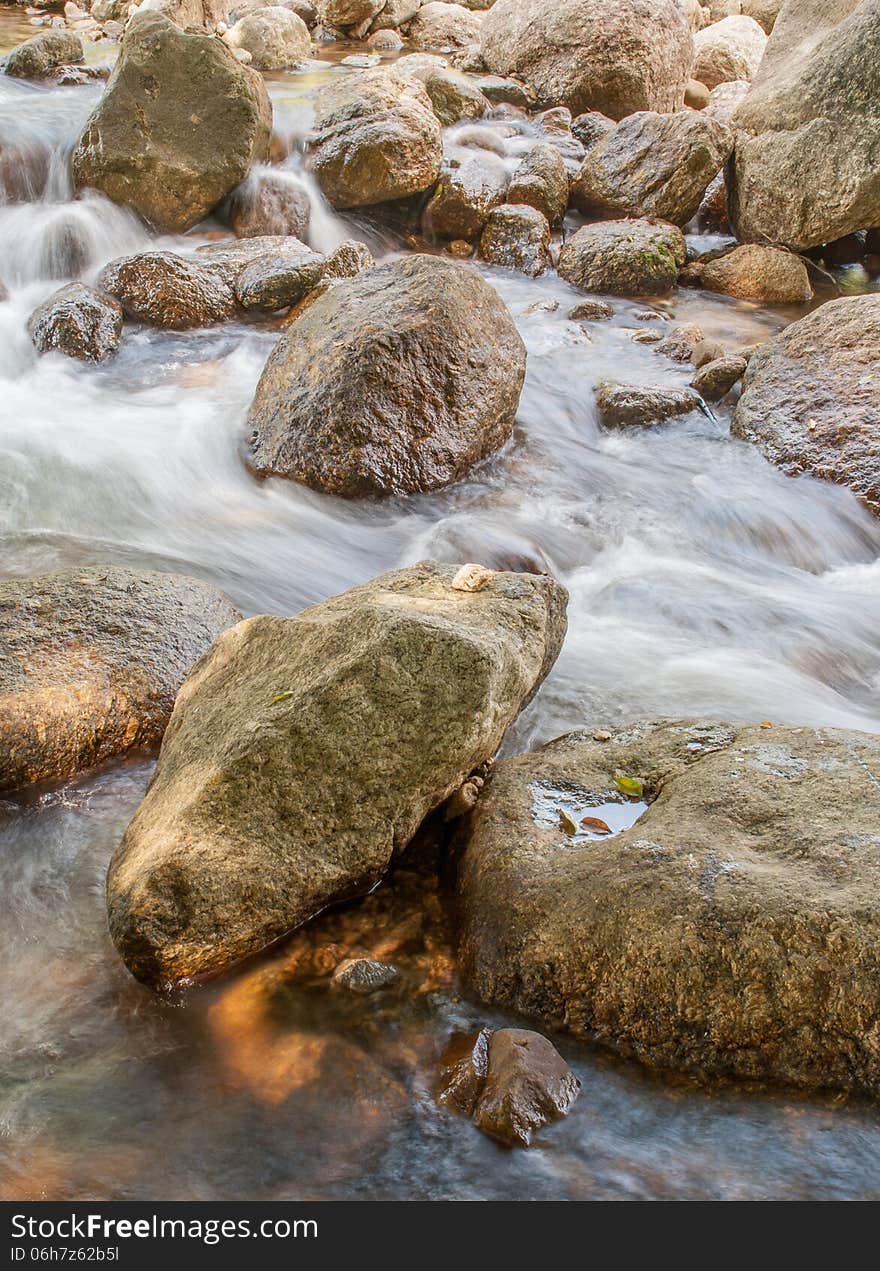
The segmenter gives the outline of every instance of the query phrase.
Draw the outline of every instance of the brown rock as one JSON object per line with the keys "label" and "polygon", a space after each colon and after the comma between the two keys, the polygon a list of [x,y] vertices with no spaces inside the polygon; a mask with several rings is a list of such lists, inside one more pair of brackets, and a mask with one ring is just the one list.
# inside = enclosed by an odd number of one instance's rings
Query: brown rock
{"label": "brown rock", "polygon": [[285,476],[342,497],[373,497],[433,489],[462,477],[474,463],[494,452],[511,434],[525,369],[525,351],[510,315],[492,287],[470,266],[435,257],[416,255],[391,261],[333,286],[308,307],[279,340],[265,367],[250,412],[252,467],[261,474]]}
{"label": "brown rock", "polygon": [[197,580],[165,574],[90,567],[21,580],[0,581],[0,791],[10,791],[38,781],[63,779],[135,747],[156,746],[163,734],[178,690],[191,666],[205,653],[214,638],[241,616],[216,589]]}
{"label": "brown rock", "polygon": [[291,245],[282,252],[259,257],[245,266],[236,279],[235,294],[239,304],[247,311],[274,312],[297,303],[318,285],[322,277],[325,258],[292,238]]}
{"label": "brown rock", "polygon": [[72,283],[62,288],[51,296],[32,313],[28,321],[28,331],[35,346],[40,353],[56,350],[81,360],[96,362],[102,361],[117,349],[122,334],[123,318],[121,306],[114,298],[78,283]]}
{"label": "brown rock", "polygon": [[438,1102],[468,1117],[472,1116],[484,1085],[488,1070],[489,1041],[491,1030],[484,1028],[473,1033],[454,1035],[441,1058],[437,1095]]}
{"label": "brown rock", "polygon": [[562,219],[567,209],[569,197],[569,183],[565,164],[558,150],[551,143],[539,142],[530,149],[515,169],[506,192],[506,202],[514,204],[525,204],[541,212],[551,225]]}
{"label": "brown rock", "polygon": [[700,398],[692,389],[683,387],[628,385],[606,383],[599,384],[596,390],[596,401],[601,421],[604,426],[614,428],[638,426],[649,427],[671,418],[690,413],[701,408]]}
{"label": "brown rock", "polygon": [[705,289],[768,304],[805,304],[812,298],[813,292],[806,266],[800,258],[786,251],[758,244],[744,244],[719,257],[693,263],[685,272],[686,279]]}
{"label": "brown rock", "polygon": [[675,286],[679,271],[686,258],[685,240],[678,227],[645,219],[628,219],[585,225],[567,240],[560,254],[558,269],[560,276],[583,291],[607,292],[620,295],[664,295]]}
{"label": "brown rock", "polygon": [[480,250],[484,259],[495,265],[514,269],[534,278],[545,272],[552,264],[550,249],[550,229],[547,219],[541,212],[530,206],[506,203],[494,208],[490,213],[480,239]]}
{"label": "brown rock", "polygon": [[489,1039],[488,1071],[473,1117],[475,1125],[485,1133],[509,1147],[528,1147],[534,1132],[546,1124],[565,1116],[578,1095],[580,1083],[553,1045],[538,1033],[520,1029],[494,1030]]}
{"label": "brown rock", "polygon": [[502,159],[489,152],[476,152],[459,164],[444,167],[436,189],[422,214],[425,233],[434,238],[474,240],[479,237],[493,208],[504,202],[509,179],[507,169]]}
{"label": "brown rock", "polygon": [[761,62],[767,42],[766,33],[752,17],[732,15],[708,26],[694,35],[694,61],[692,69],[693,78],[711,90],[721,83],[737,81],[752,81]]}
{"label": "brown rock", "polygon": [[98,289],[115,297],[129,319],[160,328],[183,330],[226,320],[233,316],[236,310],[234,290],[221,274],[195,258],[185,258],[169,251],[141,253],[112,262],[100,274],[96,284]]}
{"label": "brown rock", "polygon": [[721,400],[744,374],[747,366],[746,359],[740,356],[731,355],[708,362],[698,370],[690,382],[692,388],[706,400],[711,401]]}
{"label": "brown rock", "polygon": [[246,180],[233,191],[230,198],[229,223],[234,233],[241,238],[269,235],[276,236],[291,235],[303,240],[308,232],[310,217],[310,202],[306,189],[286,174],[265,169],[257,169],[250,174]]}
{"label": "brown rock", "polygon": [[449,51],[466,47],[479,40],[482,16],[461,5],[440,0],[430,0],[419,8],[408,27],[408,40],[414,48]]}

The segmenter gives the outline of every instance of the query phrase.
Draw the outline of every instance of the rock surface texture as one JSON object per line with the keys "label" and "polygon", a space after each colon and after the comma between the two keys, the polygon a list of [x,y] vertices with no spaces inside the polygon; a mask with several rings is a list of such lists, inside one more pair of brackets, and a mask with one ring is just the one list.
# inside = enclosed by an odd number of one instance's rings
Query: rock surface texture
{"label": "rock surface texture", "polygon": [[166,574],[92,567],[0,583],[0,793],[38,781],[65,778],[135,747],[156,745],[161,738],[179,688],[190,669],[219,633],[241,617],[221,593],[198,580]]}
{"label": "rock surface texture", "polygon": [[241,623],[216,641],[179,692],[154,779],[111,864],[107,883],[111,934],[132,974],[154,986],[224,969],[287,933],[335,901],[369,890],[429,812],[460,786],[465,777],[495,752],[507,728],[550,670],[564,638],[566,591],[548,577],[498,573],[477,593],[454,588],[455,567],[426,563],[383,576],[288,619],[264,616]]}
{"label": "rock surface texture", "polygon": [[849,487],[873,511],[880,515],[880,295],[867,295],[830,301],[759,347],[749,362],[732,426],[734,435],[756,443],[768,458],[791,474],[811,474]]}
{"label": "rock surface texture", "polygon": [[[458,883],[462,925],[460,960],[466,979],[484,1000],[592,1039],[658,1068],[875,1093],[880,1085],[880,1026],[877,1006],[880,983],[880,737],[831,729],[732,727],[711,721],[640,724],[613,732],[605,742],[578,732],[499,766],[472,815]],[[633,806],[629,827],[598,838],[582,827],[582,816],[610,816],[603,806],[628,803],[620,788],[626,782],[648,802]],[[578,832],[567,834],[553,815],[560,803],[569,811]]]}
{"label": "rock surface texture", "polygon": [[279,341],[266,364],[250,412],[250,464],[259,474],[289,477],[326,492],[347,497],[373,497],[433,489],[460,478],[476,462],[497,450],[510,437],[525,372],[525,348],[504,303],[473,267],[434,257],[416,255],[386,263],[333,286],[306,308]]}
{"label": "rock surface texture", "polygon": [[41,354],[56,350],[83,361],[101,362],[118,347],[122,332],[123,322],[122,307],[114,298],[79,283],[71,283],[52,295],[31,314],[28,323],[28,331],[35,346]]}
{"label": "rock surface texture", "polygon": [[840,238],[853,231],[880,225],[880,161],[877,138],[880,131],[880,0],[803,0],[785,5],[774,27],[759,71],[732,121],[738,137],[729,179],[731,218],[739,240],[781,244],[798,252]]}
{"label": "rock surface texture", "polygon": [[646,219],[623,219],[585,225],[566,241],[559,258],[558,271],[561,277],[583,291],[605,292],[621,295],[663,295],[674,287],[686,256],[685,239],[678,227]]}
{"label": "rock surface texture", "polygon": [[77,188],[96,188],[116,202],[135,209],[153,228],[180,233],[204,218],[245,176],[252,164],[267,157],[273,113],[263,79],[258,73],[240,64],[223,41],[207,35],[185,32],[158,13],[135,14],[126,29],[119,57],[100,101],[89,118],[72,154],[72,169]]}
{"label": "rock surface texture", "polygon": [[574,116],[593,109],[617,119],[641,110],[671,111],[681,107],[691,67],[693,44],[688,18],[676,0],[498,0],[484,17],[480,34],[481,55],[491,71],[503,76],[518,75],[534,86],[543,105],[568,107]]}

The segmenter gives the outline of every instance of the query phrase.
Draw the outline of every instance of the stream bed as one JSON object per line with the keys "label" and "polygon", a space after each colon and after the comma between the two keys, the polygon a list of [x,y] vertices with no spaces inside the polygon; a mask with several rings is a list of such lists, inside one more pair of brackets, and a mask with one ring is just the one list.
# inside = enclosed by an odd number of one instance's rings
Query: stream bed
{"label": "stream bed", "polygon": [[[593,403],[594,384],[610,375],[631,383],[685,385],[690,372],[632,337],[654,323],[695,322],[732,350],[765,339],[801,313],[685,290],[662,302],[616,301],[610,322],[578,323],[566,317],[579,295],[552,272],[536,280],[480,265],[512,311],[528,350],[528,372],[513,440],[465,481],[436,494],[375,504],[341,502],[286,481],[256,482],[240,459],[245,415],[277,330],[240,322],[185,334],[128,328],[117,356],[98,368],[35,353],[25,330],[30,311],[69,278],[91,279],[108,260],[155,244],[186,251],[226,231],[212,223],[181,239],[153,236],[131,215],[98,196],[72,199],[66,157],[102,85],[36,86],[0,77],[0,173],[15,197],[0,196],[0,276],[10,295],[0,306],[0,579],[98,563],[182,571],[217,583],[245,613],[288,613],[420,558],[552,571],[571,591],[568,640],[550,679],[504,743],[507,754],[526,750],[576,726],[601,728],[660,714],[880,730],[880,525],[843,488],[782,475],[749,446],[728,437],[732,396],[713,412],[648,430],[600,432]],[[353,1022],[328,1000],[290,993],[267,1003],[247,970],[164,1003],[130,978],[107,936],[103,891],[107,863],[146,786],[153,760],[139,755],[65,784],[0,802],[0,1196],[25,1199],[518,1198],[880,1198],[880,1114],[863,1103],[660,1080],[566,1039],[554,1039],[583,1084],[569,1118],[541,1132],[530,1151],[507,1152],[434,1103],[437,1058],[452,1032],[505,1021],[456,991],[433,994],[421,1007]],[[310,93],[347,49],[332,45],[325,64],[269,79],[278,130],[295,140],[308,130]],[[312,194],[312,246],[327,251],[350,236],[366,238],[378,257],[405,245],[323,205],[293,148],[287,170]],[[21,10],[0,9],[0,52],[32,33]],[[88,53],[94,63],[115,51],[106,44]]]}

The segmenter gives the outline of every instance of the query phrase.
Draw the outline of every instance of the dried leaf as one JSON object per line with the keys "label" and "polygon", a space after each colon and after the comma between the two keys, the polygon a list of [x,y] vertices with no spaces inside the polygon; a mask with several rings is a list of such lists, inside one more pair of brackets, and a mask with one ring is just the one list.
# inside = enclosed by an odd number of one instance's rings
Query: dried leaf
{"label": "dried leaf", "polygon": [[588,830],[595,833],[602,834],[612,834],[611,829],[605,821],[597,817],[586,816],[581,819],[580,824]]}
{"label": "dried leaf", "polygon": [[271,700],[273,704],[295,696],[294,691],[287,691],[276,694]]}
{"label": "dried leaf", "polygon": [[572,836],[578,833],[578,825],[568,812],[561,808],[557,808],[557,812],[559,819],[560,828],[567,834]]}

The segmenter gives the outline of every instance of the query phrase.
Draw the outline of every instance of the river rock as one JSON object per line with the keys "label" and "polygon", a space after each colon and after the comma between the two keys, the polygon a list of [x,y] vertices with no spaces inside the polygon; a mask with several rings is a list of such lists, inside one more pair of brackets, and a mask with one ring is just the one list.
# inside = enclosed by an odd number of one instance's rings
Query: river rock
{"label": "river rock", "polygon": [[808,473],[849,487],[875,514],[880,512],[880,295],[872,294],[829,301],[760,346],[749,362],[732,427],[734,435],[756,443],[770,460],[791,474]]}
{"label": "river rock", "polygon": [[354,277],[363,272],[374,267],[375,261],[370,250],[364,243],[354,239],[344,241],[326,258],[322,277],[324,281]]}
{"label": "river rock", "polygon": [[71,283],[56,292],[34,310],[28,321],[28,332],[39,353],[56,350],[80,360],[96,362],[104,361],[117,348],[122,335],[123,321],[122,308],[116,299],[79,283]]}
{"label": "river rock", "polygon": [[98,275],[97,288],[119,300],[127,318],[159,328],[182,330],[204,326],[229,319],[236,312],[235,295],[230,280],[198,258],[180,256],[166,251],[141,253],[112,262]]}
{"label": "river rock", "polygon": [[216,640],[179,692],[153,781],[110,865],[107,894],[111,935],[132,974],[154,987],[221,970],[276,941],[333,902],[369,891],[428,814],[495,752],[511,722],[535,691],[558,655],[565,629],[566,591],[546,575],[497,574],[476,594],[452,587],[457,567],[425,563],[384,576],[289,618],[261,616],[242,623]]}
{"label": "river rock", "polygon": [[514,269],[534,278],[545,272],[552,264],[550,249],[550,226],[544,214],[528,205],[507,203],[494,208],[490,213],[480,239],[480,250],[484,259],[495,265]]}
{"label": "river rock", "polygon": [[[589,732],[568,734],[535,753],[501,762],[470,816],[459,872],[460,965],[466,981],[484,1001],[589,1038],[657,1068],[877,1093],[880,1067],[875,1008],[880,969],[880,783],[880,738],[831,728],[737,727],[710,720],[632,724],[597,743]],[[552,814],[561,799],[578,825],[583,814],[602,817],[601,805],[627,806],[619,784],[627,779],[645,800],[632,807],[627,828],[600,838],[567,834]]]}
{"label": "river rock", "polygon": [[502,446],[511,434],[525,371],[525,349],[508,312],[494,290],[472,266],[425,255],[414,255],[375,267],[349,280],[339,281],[305,309],[275,346],[263,373],[248,417],[252,432],[250,464],[259,474],[289,477],[323,491],[345,497],[373,497],[435,489],[462,477],[473,465]]}
{"label": "river rock", "polygon": [[321,190],[336,208],[366,206],[404,197],[429,189],[440,175],[442,148],[440,126],[424,86],[417,79],[383,68],[347,73],[321,86],[315,96],[315,123],[312,161]]}
{"label": "river rock", "polygon": [[399,980],[400,973],[397,967],[390,963],[368,958],[346,958],[336,968],[330,982],[335,986],[359,995],[368,995],[389,987]]}
{"label": "river rock", "polygon": [[721,83],[735,81],[752,81],[761,62],[767,42],[766,33],[752,17],[733,15],[713,24],[694,34],[694,59],[691,75],[711,90]]}
{"label": "river rock", "polygon": [[368,26],[384,7],[384,0],[325,0],[322,9],[322,15],[325,21],[336,28],[344,28]]}
{"label": "river rock", "polygon": [[664,295],[675,286],[679,270],[685,262],[686,248],[684,237],[678,227],[644,219],[625,219],[582,226],[565,244],[560,254],[558,268],[559,275],[582,291],[594,291],[622,295]]}
{"label": "river rock", "polygon": [[408,42],[416,48],[446,51],[467,47],[479,40],[482,16],[459,4],[442,2],[442,0],[430,0],[419,8],[408,28]]}
{"label": "river rock", "polygon": [[72,167],[77,188],[98,188],[114,201],[131,207],[158,229],[180,233],[198,222],[243,179],[253,163],[266,157],[271,130],[272,111],[262,76],[239,63],[221,39],[183,31],[158,13],[136,13],[128,23],[118,59],[103,96],[89,118],[73,152]]}
{"label": "river rock", "polygon": [[571,191],[574,205],[591,217],[653,216],[684,227],[697,212],[702,196],[729,156],[733,146],[733,134],[723,125],[692,111],[680,111],[669,115],[642,111],[627,117],[589,149]]}
{"label": "river rock", "polygon": [[421,5],[421,0],[387,0],[373,20],[371,30],[385,29],[396,30],[410,21],[418,11]]}
{"label": "river rock", "polygon": [[783,0],[742,0],[741,10],[743,14],[752,18],[760,24],[767,35],[771,34],[780,10]]}
{"label": "river rock", "polygon": [[617,0],[610,6],[606,0],[498,0],[483,19],[479,45],[488,69],[503,76],[518,75],[534,86],[543,105],[566,105],[574,115],[596,109],[616,119],[642,110],[673,111],[682,105],[685,85],[690,76],[693,44],[689,22],[677,0]]}
{"label": "river rock", "polygon": [[366,42],[370,48],[382,51],[396,51],[403,47],[403,41],[397,30],[380,28],[372,33],[368,38]]}
{"label": "river rock", "polygon": [[[138,12],[145,13],[149,12],[161,14],[182,29],[198,30],[212,33],[229,20],[229,8],[227,0],[142,0],[137,7]],[[128,15],[128,4],[123,4],[111,15],[123,23]],[[96,13],[93,5],[90,14],[101,22],[105,20]]]}
{"label": "river rock", "polygon": [[596,404],[602,424],[606,427],[616,428],[637,426],[648,427],[702,408],[699,395],[690,388],[662,386],[625,385],[603,382],[598,385],[596,391]]}
{"label": "river rock", "polygon": [[528,1147],[535,1130],[566,1115],[579,1093],[580,1083],[568,1065],[548,1039],[535,1032],[521,1029],[501,1029],[491,1032],[488,1043],[488,1063],[486,1077],[473,1113],[474,1123],[480,1130],[509,1147]]}
{"label": "river rock", "polygon": [[239,304],[247,311],[274,312],[297,303],[316,287],[321,280],[324,267],[324,257],[291,238],[291,245],[282,252],[259,257],[245,266],[236,278],[235,293]]}
{"label": "river rock", "polygon": [[569,181],[564,161],[557,148],[547,142],[537,142],[520,161],[513,173],[506,194],[507,202],[514,204],[525,204],[541,212],[551,225],[562,219],[567,209],[569,197]]}
{"label": "river rock", "polygon": [[490,110],[490,104],[476,85],[466,76],[459,72],[444,68],[430,67],[413,73],[423,83],[430,99],[433,110],[441,125],[445,127],[464,119],[480,118]]}
{"label": "river rock", "polygon": [[224,38],[232,48],[246,51],[251,57],[250,65],[257,70],[273,70],[286,69],[304,61],[311,55],[311,41],[308,28],[301,18],[287,8],[278,6],[267,6],[243,18],[227,31]]}
{"label": "river rock", "polygon": [[291,235],[299,239],[305,239],[310,224],[310,201],[306,189],[287,174],[266,168],[257,168],[231,193],[229,207],[229,225],[239,238]]}
{"label": "river rock", "polygon": [[708,362],[698,369],[691,381],[691,387],[707,401],[720,401],[742,377],[746,369],[747,361],[744,357],[736,355],[728,355]]}
{"label": "river rock", "polygon": [[40,33],[12,49],[6,58],[5,75],[21,78],[39,78],[47,75],[60,65],[77,64],[84,62],[85,58],[83,46],[80,37],[70,32],[50,30]]}
{"label": "river rock", "polygon": [[452,240],[464,239],[470,241],[478,238],[492,209],[504,202],[509,178],[507,168],[503,160],[490,152],[482,151],[472,154],[459,164],[445,166],[435,191],[425,208],[423,215],[423,227],[430,237]]}
{"label": "river rock", "polygon": [[735,116],[737,143],[729,175],[731,219],[739,240],[781,244],[798,252],[842,237],[851,232],[880,224],[880,170],[875,142],[880,124],[880,0],[804,0],[781,10],[757,77]]}
{"label": "river rock", "polygon": [[87,567],[32,578],[0,582],[0,792],[7,792],[37,781],[62,779],[135,747],[154,746],[162,738],[178,689],[189,670],[221,632],[241,616],[216,589],[197,580],[166,574],[123,570],[107,567]]}
{"label": "river rock", "polygon": [[684,272],[682,278],[704,289],[769,304],[804,304],[812,298],[813,292],[806,266],[801,258],[781,249],[755,244],[745,244],[737,247],[721,256],[691,263]]}

